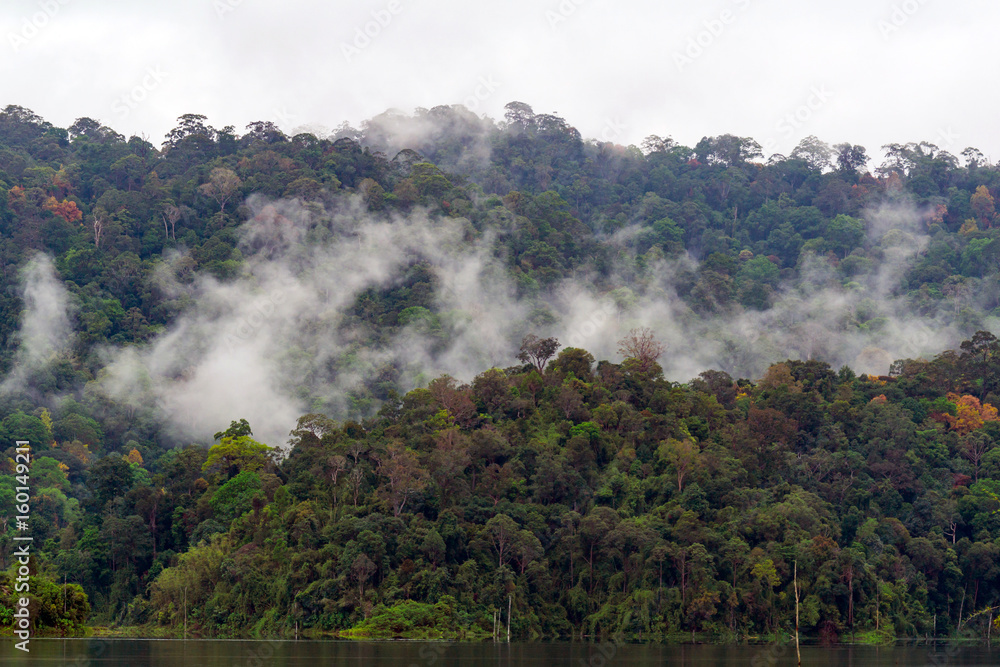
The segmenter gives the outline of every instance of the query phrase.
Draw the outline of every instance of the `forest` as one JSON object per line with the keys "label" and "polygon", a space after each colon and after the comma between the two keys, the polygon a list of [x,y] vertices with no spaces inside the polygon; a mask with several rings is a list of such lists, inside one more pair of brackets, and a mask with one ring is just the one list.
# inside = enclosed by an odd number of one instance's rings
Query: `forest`
{"label": "forest", "polygon": [[652,639],[779,637],[793,631],[796,605],[803,635],[823,639],[987,635],[1000,608],[1000,341],[994,336],[1000,315],[1000,169],[973,147],[954,154],[929,142],[883,145],[878,167],[863,146],[805,138],[790,155],[767,155],[753,138],[720,134],[688,147],[652,134],[639,147],[586,139],[564,119],[513,101],[499,122],[455,106],[387,112],[356,127],[288,136],[270,120],[216,129],[200,114],[183,115],[160,147],[82,117],[65,130],[16,105],[0,111],[0,429],[5,453],[0,464],[0,626],[13,623],[15,440],[31,441],[33,616],[39,630],[72,635],[110,625],[150,636],[490,637],[498,618],[519,638],[618,634]]}

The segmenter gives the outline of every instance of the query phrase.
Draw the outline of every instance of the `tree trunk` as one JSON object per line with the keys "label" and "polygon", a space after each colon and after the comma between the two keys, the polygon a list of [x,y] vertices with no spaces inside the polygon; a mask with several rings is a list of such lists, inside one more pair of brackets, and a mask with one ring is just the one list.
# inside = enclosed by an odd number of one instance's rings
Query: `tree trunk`
{"label": "tree trunk", "polygon": [[152,537],[153,547],[153,560],[155,561],[157,556],[156,543],[156,510],[154,509],[151,515],[151,522],[150,524]]}
{"label": "tree trunk", "polygon": [[963,591],[963,595],[962,600],[960,605],[958,626],[956,631],[961,632],[963,612],[964,610],[964,604],[966,596],[967,588],[967,583]]}
{"label": "tree trunk", "polygon": [[680,567],[681,582],[682,596],[682,609],[686,604],[686,551],[682,551],[682,555]]}
{"label": "tree trunk", "polygon": [[508,608],[507,631],[507,642],[510,643],[511,633],[511,619],[512,599],[512,595],[509,594],[508,601]]}
{"label": "tree trunk", "polygon": [[593,560],[594,556],[593,551],[593,544],[590,549],[590,556],[589,560],[590,572],[589,593],[592,595],[593,593],[594,579],[594,565]]}
{"label": "tree trunk", "polygon": [[799,667],[801,667],[801,657],[799,641],[799,589],[797,583],[797,561],[794,562],[793,578],[795,599],[795,637],[796,645],[797,663]]}
{"label": "tree trunk", "polygon": [[848,576],[849,590],[849,624],[853,630],[854,625],[853,608],[853,566],[851,566]]}
{"label": "tree trunk", "polygon": [[659,584],[657,600],[657,613],[659,614],[661,610],[662,598],[662,559],[659,563]]}

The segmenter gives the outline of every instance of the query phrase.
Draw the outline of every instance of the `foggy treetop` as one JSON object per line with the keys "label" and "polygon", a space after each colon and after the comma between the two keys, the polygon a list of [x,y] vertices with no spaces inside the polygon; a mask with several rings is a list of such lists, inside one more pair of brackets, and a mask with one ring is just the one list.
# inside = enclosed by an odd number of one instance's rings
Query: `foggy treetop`
{"label": "foggy treetop", "polygon": [[[586,140],[565,120],[512,102],[502,122],[481,118],[458,106],[382,114],[357,129],[342,125],[331,137],[285,136],[269,122],[215,129],[200,115],[184,115],[160,147],[84,118],[63,130],[14,105],[0,113],[0,367],[0,432],[39,443],[33,474],[44,497],[31,527],[40,544],[38,589],[50,602],[72,596],[67,612],[42,619],[49,627],[77,627],[88,618],[177,630],[182,590],[191,585],[191,626],[207,636],[283,632],[292,627],[365,633],[488,631],[492,611],[512,596],[518,636],[621,631],[647,634],[702,631],[728,637],[777,632],[788,623],[792,563],[804,588],[804,631],[829,638],[856,629],[909,636],[956,629],[1000,600],[997,542],[999,365],[997,340],[999,245],[995,204],[1000,170],[970,148],[957,158],[928,143],[885,146],[886,162],[872,166],[865,147],[806,139],[788,156],[764,157],[753,139],[719,134],[688,148],[654,135],[638,147]],[[9,508],[14,477],[3,475],[0,502]],[[0,567],[9,565],[9,540],[0,544]]]}
{"label": "foggy treetop", "polygon": [[[222,406],[210,397],[252,384],[269,386],[266,403],[278,418],[260,429],[280,437],[308,404],[340,413],[369,414],[391,384],[406,389],[446,371],[462,378],[511,360],[523,335],[538,332],[611,358],[621,332],[638,325],[651,326],[673,351],[662,362],[669,377],[683,381],[710,367],[753,378],[777,358],[814,358],[882,375],[894,359],[935,354],[996,321],[999,244],[994,226],[999,170],[971,147],[958,158],[926,142],[885,146],[885,163],[872,166],[865,147],[804,139],[790,155],[764,158],[754,139],[721,134],[684,147],[663,136],[649,136],[640,147],[585,140],[567,121],[513,101],[501,122],[478,117],[461,106],[384,113],[355,129],[344,124],[330,137],[286,136],[270,121],[216,129],[202,115],[184,115],[159,148],[138,136],[127,139],[88,117],[58,129],[24,108],[9,105],[0,115],[0,229],[2,366],[20,376],[62,350],[77,361],[42,385],[71,387],[104,374],[104,394],[135,397],[136,373],[148,378],[146,398],[162,410],[194,412],[198,435],[214,432],[216,411],[261,411],[262,404],[247,396]],[[271,362],[294,346],[310,352],[323,364],[276,369]],[[39,253],[46,255],[27,274],[18,270]]]}

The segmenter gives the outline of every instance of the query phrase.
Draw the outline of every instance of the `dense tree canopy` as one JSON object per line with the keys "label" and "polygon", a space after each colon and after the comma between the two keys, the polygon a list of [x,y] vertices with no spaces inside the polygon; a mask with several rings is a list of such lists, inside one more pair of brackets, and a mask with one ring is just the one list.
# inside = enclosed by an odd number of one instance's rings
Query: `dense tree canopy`
{"label": "dense tree canopy", "polygon": [[[179,627],[186,593],[189,626],[200,635],[279,633],[295,627],[332,632],[416,623],[491,631],[495,611],[511,602],[516,636],[617,632],[647,636],[696,632],[731,637],[781,632],[793,619],[792,573],[797,570],[803,632],[829,638],[859,630],[912,637],[982,627],[1000,598],[1000,421],[1000,345],[988,328],[1000,305],[996,198],[1000,169],[969,148],[958,158],[927,142],[885,146],[886,161],[870,172],[867,148],[806,138],[789,156],[766,156],[752,137],[706,136],[692,149],[653,135],[640,148],[586,140],[564,120],[513,102],[499,123],[451,106],[375,117],[358,130],[345,125],[330,136],[286,135],[268,121],[215,130],[201,114],[183,115],[160,148],[83,117],[64,130],[15,105],[0,113],[0,371],[18,364],[23,303],[19,272],[38,251],[49,254],[70,296],[74,344],[0,399],[0,433],[35,442],[32,532],[43,604],[65,595],[73,604],[43,623],[64,628],[91,621]],[[771,307],[783,286],[825,278],[850,291],[917,233],[926,238],[892,296],[919,313],[946,313],[967,341],[930,359],[899,359],[887,376],[862,375],[812,359],[774,362],[761,377],[737,378],[710,368],[685,384],[666,380],[661,365],[673,352],[645,328],[620,341],[621,364],[560,344],[542,329],[522,339],[509,368],[479,368],[473,378],[442,377],[406,387],[402,368],[386,366],[354,393],[346,414],[325,414],[322,403],[301,418],[288,443],[254,440],[254,415],[218,414],[216,441],[176,446],[159,412],[109,401],[93,390],[110,348],[141,347],[176,323],[191,303],[157,277],[173,261],[182,280],[236,281],[249,253],[270,251],[239,235],[253,193],[310,203],[349,200],[381,220],[423,209],[431,219],[467,221],[464,240],[500,259],[520,298],[531,299],[570,275],[586,275],[596,289],[626,303],[634,285],[667,260],[678,261],[677,297],[695,314],[734,315]],[[342,325],[375,351],[407,326],[442,342],[461,315],[441,308],[439,278],[416,260],[382,288],[365,290],[344,313]],[[915,212],[915,229],[874,229],[864,213],[883,203],[905,201]],[[0,485],[0,508],[13,507],[13,451],[7,449]],[[855,328],[876,333],[885,321],[874,304],[853,313]],[[364,362],[356,349],[329,363],[349,374]],[[12,524],[0,542],[0,570],[12,566]],[[0,623],[10,602],[0,595]]]}

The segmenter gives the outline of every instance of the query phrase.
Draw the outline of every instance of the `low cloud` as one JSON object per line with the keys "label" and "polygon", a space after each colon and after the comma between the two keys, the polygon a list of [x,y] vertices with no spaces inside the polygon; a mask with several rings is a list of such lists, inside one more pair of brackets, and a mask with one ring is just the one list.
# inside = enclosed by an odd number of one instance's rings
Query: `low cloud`
{"label": "low cloud", "polygon": [[13,368],[0,386],[4,393],[23,390],[36,372],[69,348],[73,340],[73,331],[70,318],[70,305],[69,295],[65,286],[56,274],[52,259],[44,254],[38,254],[27,263],[20,276],[23,307],[17,338],[18,346]]}
{"label": "low cloud", "polygon": [[[707,369],[722,369],[737,377],[759,378],[770,364],[789,358],[823,360],[838,368],[846,363],[859,372],[885,374],[892,359],[930,356],[955,345],[963,338],[952,307],[920,315],[897,289],[905,273],[928,243],[920,212],[906,205],[888,205],[866,212],[868,252],[881,259],[845,287],[830,259],[816,255],[800,264],[797,280],[777,287],[771,308],[706,315],[694,312],[678,294],[678,284],[698,268],[691,256],[655,260],[644,273],[628,266],[599,282],[584,273],[565,279],[535,298],[519,298],[489,233],[478,238],[467,219],[432,218],[423,212],[374,218],[354,196],[330,205],[253,198],[247,203],[254,215],[240,230],[240,248],[246,259],[241,277],[225,282],[200,274],[186,283],[180,276],[184,255],[167,257],[154,277],[157,290],[186,305],[170,327],[144,346],[104,349],[106,364],[96,383],[107,398],[137,408],[155,407],[172,440],[206,442],[232,419],[247,418],[262,441],[282,446],[300,414],[319,410],[340,418],[373,413],[378,402],[354,403],[355,392],[382,377],[408,391],[445,372],[466,383],[490,367],[511,365],[525,333],[557,337],[564,346],[584,347],[599,359],[619,360],[618,341],[630,328],[649,326],[668,348],[661,362],[668,379],[684,382]],[[50,259],[39,257],[25,271],[25,307],[16,368],[4,383],[8,387],[63,350],[72,338],[66,290],[54,275]],[[431,310],[417,314],[391,338],[383,330],[366,328],[348,315],[364,292],[397,286],[408,270],[419,264],[428,268],[435,284]]]}

